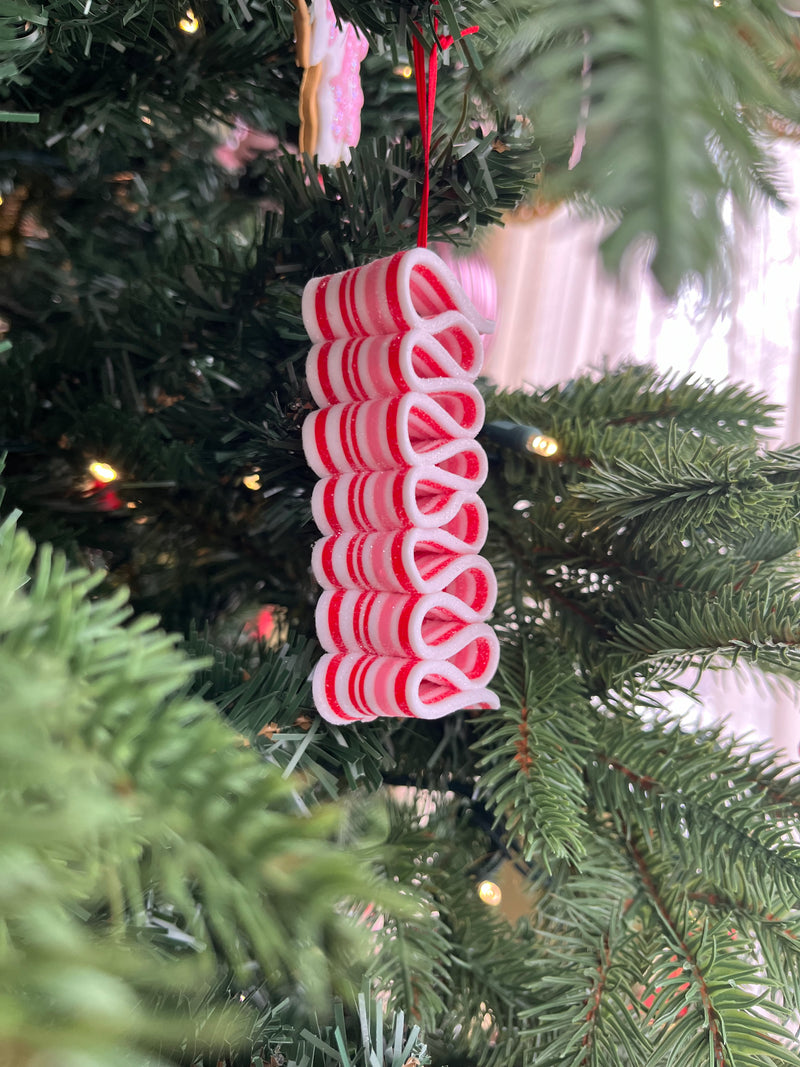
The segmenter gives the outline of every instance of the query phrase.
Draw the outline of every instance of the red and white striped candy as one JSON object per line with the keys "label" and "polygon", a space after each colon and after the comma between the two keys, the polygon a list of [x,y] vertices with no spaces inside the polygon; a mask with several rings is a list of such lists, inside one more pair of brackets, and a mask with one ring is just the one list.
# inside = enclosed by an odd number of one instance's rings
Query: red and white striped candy
{"label": "red and white striped candy", "polygon": [[312,396],[319,407],[395,395],[410,391],[430,393],[457,382],[473,382],[481,370],[482,352],[480,337],[476,330],[457,313],[451,313],[452,324],[436,334],[416,329],[390,336],[349,338],[321,342],[311,347],[306,364],[306,376]]}
{"label": "red and white striped candy", "polygon": [[499,664],[499,643],[485,620],[493,609],[498,586],[491,565],[477,554],[488,535],[488,514],[477,493],[487,474],[486,454],[474,439],[485,417],[483,399],[472,383],[481,370],[483,356],[480,336],[494,327],[478,313],[440,257],[424,249],[412,249],[350,271],[309,282],[303,294],[303,318],[313,344],[307,363],[308,386],[321,409],[308,416],[303,427],[303,445],[308,463],[320,478],[312,497],[314,521],[326,537],[314,547],[312,568],[324,588],[316,609],[317,634],[326,653],[312,676],[315,704],[325,718],[335,722],[370,720],[378,715],[435,718],[463,708],[499,706],[486,687]]}
{"label": "red and white striped candy", "polygon": [[358,653],[324,655],[315,668],[312,685],[315,706],[326,721],[337,723],[373,720],[379,716],[436,719],[466,708],[498,708],[498,698],[486,688],[477,686],[450,662],[369,656]]}
{"label": "red and white striped candy", "polygon": [[461,601],[482,619],[486,619],[494,608],[498,588],[493,569],[486,559],[470,551],[466,543],[439,529],[429,530],[414,528],[400,531],[330,536],[316,543],[312,557],[312,570],[322,588],[376,590],[403,593],[431,593],[446,592]]}
{"label": "red and white striped candy", "polygon": [[442,463],[463,450],[463,440],[473,438],[483,422],[484,402],[476,388],[468,383],[457,383],[428,395],[412,391],[399,396],[348,404],[337,404],[311,413],[304,421],[302,433],[304,453],[309,466],[321,477],[338,472],[394,469],[405,466]]}
{"label": "red and white striped candy", "polygon": [[[491,651],[496,643],[494,633],[477,612],[447,593],[403,595],[383,592],[337,589],[323,592],[318,602],[315,619],[318,639],[326,652],[362,651],[379,655],[427,659],[433,658],[450,660],[478,684],[484,681],[483,672],[491,660]],[[476,673],[475,663],[482,665]]]}
{"label": "red and white striped candy", "polygon": [[469,477],[431,466],[418,466],[395,471],[340,474],[317,482],[312,493],[312,513],[316,525],[324,535],[417,528],[428,530],[439,528],[462,541],[470,552],[478,552],[484,545],[488,532],[488,517],[484,503],[475,492],[486,474],[486,454],[481,449],[475,453],[476,477]]}
{"label": "red and white striped candy", "polygon": [[436,254],[427,249],[414,248],[338,274],[310,280],[307,284],[302,297],[302,315],[307,332],[314,343],[337,338],[365,336],[383,336],[431,325],[430,320],[446,312],[457,311],[480,333],[492,333],[493,323],[483,317],[469,300],[451,271]]}

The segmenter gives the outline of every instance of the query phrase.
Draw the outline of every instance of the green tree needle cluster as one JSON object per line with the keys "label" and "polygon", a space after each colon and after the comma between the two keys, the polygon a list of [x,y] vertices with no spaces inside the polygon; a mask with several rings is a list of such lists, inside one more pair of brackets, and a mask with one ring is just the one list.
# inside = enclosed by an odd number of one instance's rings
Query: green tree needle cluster
{"label": "green tree needle cluster", "polygon": [[[566,197],[609,216],[608,262],[649,238],[656,277],[671,292],[691,276],[725,277],[724,199],[781,198],[764,131],[799,121],[797,24],[771,0],[439,0],[334,0],[334,10],[368,36],[361,141],[347,166],[321,167],[297,151],[299,78],[289,0],[197,0],[191,11],[179,0],[0,2],[0,645],[0,1067],[423,1067],[789,1067],[800,1064],[800,775],[780,754],[689,723],[671,709],[708,669],[760,670],[766,685],[795,686],[800,672],[800,451],[767,442],[776,411],[752,390],[627,367],[537,391],[506,392],[483,382],[488,419],[535,427],[559,443],[549,458],[500,445],[487,433],[488,555],[498,576],[499,711],[463,712],[435,722],[383,720],[338,729],[315,715],[308,678],[316,660],[310,472],[303,459],[299,427],[310,408],[300,298],[305,281],[414,245],[425,160],[413,83],[402,76],[414,36],[481,25],[443,56],[431,155],[430,238],[464,246],[526,199]],[[262,147],[233,172],[217,154],[237,121],[266,135]],[[578,165],[569,165],[577,131],[586,139]]]}

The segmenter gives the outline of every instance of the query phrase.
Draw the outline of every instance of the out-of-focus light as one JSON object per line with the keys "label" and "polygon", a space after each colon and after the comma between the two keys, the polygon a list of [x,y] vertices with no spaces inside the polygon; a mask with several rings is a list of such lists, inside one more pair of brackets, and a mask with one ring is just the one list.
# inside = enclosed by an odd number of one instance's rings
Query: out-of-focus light
{"label": "out-of-focus light", "polygon": [[393,73],[405,79],[410,79],[413,74],[413,68],[407,64],[401,64],[393,67]]}
{"label": "out-of-focus light", "polygon": [[482,902],[490,906],[499,906],[502,900],[502,892],[499,886],[495,883],[489,880],[484,880],[478,886],[477,892]]}
{"label": "out-of-focus light", "polygon": [[242,484],[250,490],[255,491],[259,490],[261,487],[260,475],[257,471],[246,476],[242,480]]}
{"label": "out-of-focus light", "polygon": [[180,29],[185,33],[190,35],[196,33],[200,27],[200,22],[191,8],[185,12],[185,17],[180,20],[178,24]]}
{"label": "out-of-focus light", "polygon": [[528,450],[544,457],[552,457],[558,450],[558,443],[552,438],[542,434],[535,434],[528,439],[527,446]]}
{"label": "out-of-focus light", "polygon": [[105,483],[110,483],[118,478],[118,472],[110,465],[101,461],[93,461],[89,466],[89,472],[97,481]]}

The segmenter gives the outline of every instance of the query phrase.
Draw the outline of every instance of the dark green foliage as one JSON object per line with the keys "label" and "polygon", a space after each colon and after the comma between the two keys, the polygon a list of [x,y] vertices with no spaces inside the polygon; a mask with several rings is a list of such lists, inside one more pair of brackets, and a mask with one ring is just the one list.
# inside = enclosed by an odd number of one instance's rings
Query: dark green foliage
{"label": "dark green foliage", "polygon": [[[570,645],[576,645],[589,677],[606,689],[626,683],[634,674],[710,661],[716,654],[763,656],[765,662],[788,667],[795,663],[792,593],[797,574],[790,554],[797,542],[798,482],[794,452],[755,451],[756,425],[770,419],[756,398],[730,386],[717,395],[698,383],[660,379],[642,368],[627,368],[596,381],[586,377],[542,396],[490,395],[489,414],[511,415],[522,423],[534,424],[560,442],[560,456],[553,460],[496,454],[498,478],[490,479],[486,496],[496,517],[491,536],[504,597],[512,620],[528,617],[538,599]],[[564,418],[560,412],[574,405],[574,415]],[[615,394],[621,406],[611,408]]]}
{"label": "dark green foliage", "polygon": [[389,756],[368,730],[324,728],[315,714],[308,677],[319,654],[318,644],[296,635],[274,650],[249,640],[237,649],[215,646],[207,639],[193,638],[188,644],[188,652],[211,661],[209,666],[198,671],[194,685],[205,699],[216,701],[226,721],[268,760],[291,772],[300,762],[323,796],[336,800],[340,788],[339,779],[343,774],[351,790],[367,781],[374,789],[382,782],[381,767],[389,762]]}
{"label": "dark green foliage", "polygon": [[[212,3],[196,7],[203,31],[191,37],[177,29],[177,11],[152,2],[124,13],[98,1],[89,20],[72,2],[47,6],[52,49],[7,88],[13,107],[37,106],[45,116],[35,127],[6,126],[0,158],[0,191],[8,199],[24,195],[8,258],[0,260],[0,312],[11,325],[15,343],[0,359],[0,446],[8,451],[6,482],[9,501],[23,509],[35,538],[54,540],[72,552],[83,541],[102,553],[111,584],[126,583],[139,610],[157,610],[170,626],[184,628],[189,617],[213,619],[245,605],[270,576],[261,599],[285,605],[306,624],[313,594],[304,565],[287,571],[288,545],[304,544],[303,561],[314,536],[308,509],[309,476],[299,448],[305,335],[299,320],[299,293],[308,275],[334,271],[405,246],[414,239],[422,175],[422,154],[413,88],[391,74],[393,54],[408,44],[398,25],[371,61],[365,90],[380,106],[390,79],[414,106],[375,124],[376,136],[364,139],[349,168],[315,170],[292,154],[299,84],[288,4],[267,3],[264,7]],[[471,109],[459,132],[446,125],[435,135],[430,237],[463,239],[474,227],[498,221],[532,183],[536,157],[528,134],[512,119],[498,114],[496,130],[481,132]],[[240,176],[227,176],[211,154],[235,115],[276,134],[276,150],[257,157]],[[122,476],[115,491],[124,506],[110,515],[84,487],[87,462],[97,457],[113,464]],[[250,492],[240,481],[256,467],[267,492]],[[27,242],[19,230],[23,218],[35,223],[39,237]]]}
{"label": "dark green foliage", "polygon": [[526,631],[523,640],[510,638],[506,643],[497,685],[503,701],[500,711],[483,713],[478,724],[479,739],[475,746],[480,782],[480,793],[507,834],[520,841],[520,850],[527,862],[536,857],[549,868],[553,858],[580,861],[585,851],[586,824],[584,819],[585,793],[582,769],[590,748],[591,736],[586,719],[588,693],[572,670],[570,660],[539,639],[534,629]]}
{"label": "dark green foliage", "polygon": [[[499,711],[331,728],[314,714],[308,678],[314,663],[311,486],[299,439],[308,404],[300,297],[305,280],[405,248],[415,240],[423,161],[413,84],[391,72],[408,59],[411,34],[433,41],[430,3],[335,1],[370,37],[362,140],[347,167],[319,169],[298,154],[291,5],[275,0],[203,0],[198,34],[181,33],[182,4],[54,0],[40,9],[0,7],[0,108],[41,119],[0,128],[0,327],[0,449],[6,453],[4,516],[20,508],[36,542],[56,542],[81,569],[15,530],[16,516],[0,527],[0,853],[0,1061],[27,1067],[35,1054],[84,1067],[120,1062],[229,1067],[488,1067],[735,1067],[794,1064],[800,980],[798,774],[768,751],[736,745],[716,730],[693,729],[663,708],[708,668],[752,662],[785,683],[797,678],[799,453],[765,445],[775,411],[753,392],[630,367],[530,394],[487,391],[488,418],[537,426],[560,443],[553,459],[513,453],[490,443],[488,548],[498,576]],[[536,187],[588,196],[620,220],[608,250],[614,260],[643,232],[656,235],[658,275],[667,287],[712,263],[724,190],[744,201],[771,182],[756,134],[765,112],[795,116],[797,59],[788,49],[791,25],[772,2],[515,2],[441,0],[439,31],[482,25],[443,60],[432,152],[431,238],[464,244]],[[231,175],[213,157],[235,116],[274,135],[276,143]],[[484,877],[519,884],[518,920],[484,905],[475,888]],[[565,170],[585,98],[588,142],[578,168]],[[90,460],[110,462],[120,475],[106,490],[88,480]],[[253,639],[251,622],[267,606],[275,623],[265,642]],[[181,637],[156,630],[152,610]]]}

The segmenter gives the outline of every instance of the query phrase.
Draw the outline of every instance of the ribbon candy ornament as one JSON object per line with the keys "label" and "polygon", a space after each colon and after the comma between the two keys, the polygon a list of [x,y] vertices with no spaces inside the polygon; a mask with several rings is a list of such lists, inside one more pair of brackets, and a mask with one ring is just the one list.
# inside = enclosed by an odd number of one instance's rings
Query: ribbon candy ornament
{"label": "ribbon candy ornament", "polygon": [[312,342],[306,368],[309,389],[321,409],[308,416],[302,430],[306,460],[319,478],[312,499],[313,517],[324,538],[314,548],[312,569],[323,590],[316,611],[317,634],[326,653],[313,671],[314,702],[323,718],[338,723],[370,720],[379,716],[435,719],[461,709],[498,707],[497,697],[487,688],[500,659],[497,638],[486,621],[493,610],[497,592],[494,572],[479,553],[487,534],[487,510],[476,494],[488,472],[485,454],[475,438],[483,422],[483,400],[473,384],[484,361],[480,335],[494,328],[473,306],[444,262],[427,248],[415,248],[342,273],[309,281],[303,295],[303,321]]}

